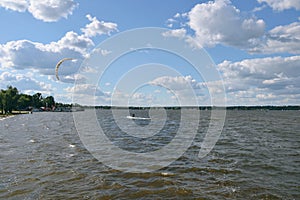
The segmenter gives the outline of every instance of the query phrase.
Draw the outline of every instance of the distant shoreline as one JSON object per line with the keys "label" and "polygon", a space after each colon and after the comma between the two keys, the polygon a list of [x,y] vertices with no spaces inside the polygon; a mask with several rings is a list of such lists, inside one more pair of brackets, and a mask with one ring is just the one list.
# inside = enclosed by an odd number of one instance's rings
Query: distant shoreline
{"label": "distant shoreline", "polygon": [[[190,109],[209,110],[250,110],[276,110],[280,111],[287,110],[291,110],[300,111],[300,106],[295,106],[289,105],[291,106],[230,106],[226,107],[210,106],[182,106],[154,107],[142,107],[128,106],[130,107],[122,106],[79,106],[83,111],[85,109],[108,109],[106,110],[113,109],[122,109],[139,110],[158,109],[175,110],[186,109]],[[0,111],[0,120],[1,120],[21,114],[29,114],[32,112],[30,111],[13,111],[12,113],[8,114],[2,114]],[[77,105],[75,108],[78,107]]]}
{"label": "distant shoreline", "polygon": [[225,107],[211,106],[168,106],[154,107],[150,107],[144,106],[146,107],[140,106],[142,107],[132,106],[127,107],[125,106],[81,106],[84,108],[108,109],[129,109],[138,110],[153,109],[157,108],[158,109],[162,108],[172,110],[176,110],[188,108],[197,108],[200,110],[218,110],[218,109],[222,110],[226,109],[227,110],[300,110],[300,106],[288,105],[290,106],[229,106]]}

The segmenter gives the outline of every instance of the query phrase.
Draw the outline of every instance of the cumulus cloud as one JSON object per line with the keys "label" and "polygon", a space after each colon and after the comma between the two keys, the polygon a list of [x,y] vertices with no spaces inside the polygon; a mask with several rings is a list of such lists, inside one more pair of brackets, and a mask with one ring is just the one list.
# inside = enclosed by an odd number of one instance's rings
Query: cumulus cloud
{"label": "cumulus cloud", "polygon": [[196,33],[191,40],[199,46],[213,46],[220,43],[231,46],[242,47],[255,45],[257,39],[263,36],[265,28],[265,22],[261,19],[257,19],[253,17],[244,18],[240,11],[235,7],[227,0],[218,0],[205,3],[197,4],[188,14],[189,21],[188,22],[189,27]]}
{"label": "cumulus cloud", "polygon": [[[172,37],[183,38],[194,47],[213,47],[219,44],[235,47],[248,51],[250,53],[261,53],[265,54],[282,53],[300,54],[300,22],[298,21],[290,24],[278,26],[268,31],[265,30],[266,25],[262,19],[258,19],[253,14],[248,17],[235,7],[231,3],[229,0],[217,0],[195,5],[188,13],[181,14],[177,14],[172,18],[168,20],[177,22],[179,17],[187,22],[181,27],[168,31],[163,34],[166,37]],[[300,1],[292,1],[288,0],[280,1],[271,1],[267,1],[272,5],[281,5],[281,8],[286,8],[293,7],[298,8],[297,5],[300,4]],[[188,28],[192,30],[193,34],[188,31]],[[262,3],[265,0],[261,0]]]}
{"label": "cumulus cloud", "polygon": [[162,86],[165,88],[176,91],[182,90],[186,90],[191,88],[198,89],[200,88],[200,86],[196,80],[191,77],[193,76],[178,76],[174,77],[170,76],[161,76],[163,77],[159,77],[148,83],[152,85]]}
{"label": "cumulus cloud", "polygon": [[151,106],[155,103],[155,99],[153,95],[151,94],[147,94],[139,92],[137,92],[133,94],[130,99],[128,103],[130,107],[131,106]]}
{"label": "cumulus cloud", "polygon": [[[41,74],[48,75],[54,75],[54,67],[59,60],[65,57],[77,58],[77,61],[81,61],[88,56],[89,51],[94,45],[91,37],[89,37],[84,33],[80,34],[70,31],[65,34],[61,39],[57,41],[51,42],[47,44],[25,40],[10,41],[5,44],[0,45],[0,68],[5,69],[13,68],[16,69],[33,69],[38,70]],[[75,73],[79,69],[80,62],[69,62],[70,67],[68,68],[61,69],[60,73],[63,75],[69,75]],[[75,80],[73,76],[68,78],[62,78],[62,81],[71,82]],[[109,52],[103,50],[103,54],[109,54]],[[101,34],[108,34],[111,32],[105,32],[105,31]],[[93,23],[98,20],[95,18],[93,18]],[[90,27],[89,24],[85,27]],[[99,31],[97,34],[100,35]]]}
{"label": "cumulus cloud", "polygon": [[295,8],[296,10],[300,10],[300,1],[298,0],[258,0],[259,3],[267,3],[271,8],[272,6],[272,9],[280,11],[287,9]]}
{"label": "cumulus cloud", "polygon": [[112,53],[112,51],[106,49],[102,49],[99,48],[95,49],[94,49],[92,53],[98,53],[104,56],[106,56]]}
{"label": "cumulus cloud", "polygon": [[86,27],[81,29],[85,36],[89,37],[93,37],[97,35],[104,35],[102,34],[110,35],[112,32],[117,31],[117,25],[116,23],[100,21],[95,17],[93,17],[90,15],[86,15],[86,16],[91,23],[87,24]]}
{"label": "cumulus cloud", "polygon": [[300,52],[300,22],[295,22],[290,24],[282,26],[278,26],[269,31],[266,35],[264,39],[264,40],[255,47],[249,50],[250,52],[255,53],[282,53],[287,52],[295,54],[299,54]]}
{"label": "cumulus cloud", "polygon": [[12,11],[25,12],[26,10],[29,12],[37,19],[47,22],[54,22],[59,20],[62,18],[66,18],[71,14],[78,4],[76,3],[72,0],[46,0],[42,1],[36,0],[3,0],[0,2],[0,6],[5,7],[3,8],[14,10]]}
{"label": "cumulus cloud", "polygon": [[87,37],[84,35],[79,35],[76,33],[72,31],[68,32],[67,32],[64,37],[63,37],[57,42],[53,42],[49,45],[47,45],[51,48],[56,47],[56,49],[59,49],[59,47],[67,47],[77,52],[79,52],[83,54],[87,53],[86,50],[87,49],[95,45],[91,39],[92,38]]}
{"label": "cumulus cloud", "polygon": [[166,37],[173,37],[182,38],[186,37],[186,30],[183,28],[179,29],[176,29],[167,31],[163,33],[163,36]]}
{"label": "cumulus cloud", "polygon": [[73,0],[48,0],[44,1],[34,0],[30,0],[30,4],[28,8],[28,11],[37,19],[42,20],[46,22],[52,22],[57,21],[62,18],[67,18],[69,14],[70,16],[77,5]]}
{"label": "cumulus cloud", "polygon": [[218,67],[222,74],[225,83],[227,94],[231,97],[230,102],[234,102],[238,105],[243,104],[251,104],[256,105],[261,103],[260,99],[266,104],[290,104],[294,104],[300,100],[300,68],[299,70],[300,62],[300,56],[294,56],[290,57],[269,57],[265,58],[249,59],[238,62],[225,61],[219,64]]}
{"label": "cumulus cloud", "polygon": [[4,9],[9,9],[15,11],[21,12],[25,12],[27,10],[28,6],[28,1],[26,0],[1,0],[0,2],[0,6],[6,8]]}
{"label": "cumulus cloud", "polygon": [[100,105],[107,104],[107,99],[109,99],[108,95],[105,93],[98,87],[94,85],[88,84],[75,84],[77,85],[71,87],[67,87],[67,88],[63,90],[69,95],[67,96],[73,96],[73,102],[78,103],[82,105],[96,105],[94,106]]}
{"label": "cumulus cloud", "polygon": [[[60,80],[61,82],[70,83],[75,83],[76,81],[76,84],[85,84],[86,82],[86,77],[80,74],[70,74],[72,75],[67,75],[62,77]],[[62,74],[61,71],[60,74]]]}
{"label": "cumulus cloud", "polygon": [[0,49],[5,53],[0,57],[1,65],[4,68],[27,69],[34,69],[38,70],[43,74],[49,74],[47,70],[51,70],[51,74],[55,73],[53,69],[57,62],[59,60],[63,57],[68,57],[83,58],[81,52],[74,50],[68,46],[59,45],[59,43],[44,44],[36,42],[25,40],[20,40],[16,41],[11,41],[3,45],[0,45]]}
{"label": "cumulus cloud", "polygon": [[205,105],[226,106],[226,99],[224,87],[223,80],[208,81],[209,82],[198,81],[190,75],[186,76],[176,76],[178,77],[167,76],[159,77],[148,83],[154,85],[160,86],[164,88],[169,90],[169,92],[174,94],[173,98],[179,99],[181,101],[179,105]]}
{"label": "cumulus cloud", "polygon": [[[4,44],[0,44],[0,88],[6,88],[7,85],[13,85],[25,93],[33,94],[32,93],[40,92],[45,95],[51,95],[55,89],[49,84],[51,80],[56,80],[54,75],[57,62],[63,58],[67,57],[76,58],[75,60],[64,62],[59,70],[60,83],[74,83],[76,80],[77,86],[76,90],[68,87],[64,95],[58,95],[59,100],[64,102],[71,97],[74,91],[83,99],[87,98],[86,93],[95,90],[96,94],[96,97],[91,97],[87,104],[95,102],[107,102],[107,95],[97,88],[93,88],[86,84],[86,78],[82,75],[78,74],[78,70],[83,59],[87,58],[89,56],[89,52],[95,45],[91,37],[102,34],[111,34],[115,29],[108,31],[107,27],[101,32],[101,27],[89,26],[89,24],[99,22],[94,16],[91,22],[84,27],[85,32],[79,33],[72,31],[67,32],[63,37],[56,41],[44,44],[44,43],[27,40],[22,40],[10,41]],[[49,75],[47,82],[42,82],[36,77],[40,77],[42,75]],[[112,51],[106,50],[101,50],[102,55],[108,55]],[[85,71],[96,72],[93,68],[86,66]],[[89,29],[97,34],[85,34]],[[27,74],[21,74],[25,72]]]}
{"label": "cumulus cloud", "polygon": [[98,96],[103,96],[104,94],[99,88],[94,85],[88,84],[78,84],[78,85],[71,87],[66,88],[65,91],[72,93],[81,94],[93,95]]}
{"label": "cumulus cloud", "polygon": [[178,25],[180,25],[182,27],[186,26],[186,23],[182,23],[182,21],[181,23],[182,19],[185,19],[185,21],[188,16],[187,13],[176,13],[173,17],[166,20],[166,25],[170,28],[172,28]]}
{"label": "cumulus cloud", "polygon": [[6,88],[7,85],[12,85],[17,88],[23,90],[20,92],[24,93],[28,93],[28,94],[32,93],[32,91],[38,92],[42,91],[46,91],[49,93],[53,90],[51,85],[44,82],[39,81],[32,77],[32,74],[27,73],[25,74],[13,72],[9,72],[5,71],[5,72],[0,73],[0,88]]}
{"label": "cumulus cloud", "polygon": [[[180,105],[190,105],[197,101],[199,105],[224,105],[225,101],[225,97],[223,94],[225,86],[225,89],[228,105],[279,105],[298,104],[300,100],[300,56],[279,57],[271,57],[251,59],[246,59],[238,62],[224,61],[217,66],[224,80],[205,82],[197,81],[191,76],[165,76],[159,77],[149,82],[150,85],[159,86],[168,90],[173,94],[174,99],[181,99]],[[146,96],[137,95],[138,99],[143,99],[147,101]],[[169,103],[175,105],[179,105],[177,100],[177,104],[170,98]]]}
{"label": "cumulus cloud", "polygon": [[174,77],[170,76],[162,76],[164,77],[159,77],[149,82],[150,85],[160,86],[166,89],[175,95],[174,98],[178,98],[181,100],[180,104],[183,105],[197,105],[198,97],[204,96],[207,91],[206,85],[205,84],[201,82],[197,82],[192,76],[178,76]]}
{"label": "cumulus cloud", "polygon": [[174,19],[172,18],[168,19],[166,22],[168,27],[171,28],[174,26],[174,23],[178,22]]}

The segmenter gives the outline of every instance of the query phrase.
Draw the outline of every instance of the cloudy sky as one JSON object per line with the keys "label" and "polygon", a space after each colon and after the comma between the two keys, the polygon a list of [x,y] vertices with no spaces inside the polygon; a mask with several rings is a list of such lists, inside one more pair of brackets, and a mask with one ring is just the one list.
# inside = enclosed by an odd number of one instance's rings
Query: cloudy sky
{"label": "cloudy sky", "polygon": [[[1,29],[0,36],[0,88],[4,89],[8,85],[16,86],[22,93],[33,94],[40,91],[44,96],[53,95],[58,102],[72,103],[72,94],[75,92],[99,105],[110,105],[112,95],[116,99],[122,99],[127,98],[133,104],[149,105],[166,104],[176,104],[176,98],[181,95],[188,99],[187,86],[193,88],[199,104],[213,104],[208,97],[207,86],[217,91],[221,81],[225,88],[228,105],[300,105],[300,1],[296,0],[219,0],[213,1],[157,0],[147,1],[137,0],[111,1],[88,0],[0,0],[0,23]],[[106,74],[97,87],[84,81],[87,77],[79,71],[82,62],[90,57],[90,53],[98,44],[127,30],[144,27],[158,27],[170,29],[163,36],[167,38],[173,37],[184,41],[192,48],[199,49],[204,48],[215,64],[222,80],[213,82],[205,82],[192,71],[186,62],[160,52],[144,50],[136,54],[118,60]],[[180,72],[181,76],[175,74],[162,72],[160,76],[148,81],[149,85],[130,93],[116,89],[116,84],[120,82],[120,78],[134,67],[152,62],[164,64],[154,66],[154,70],[163,71],[163,65],[173,67]],[[60,70],[60,80],[56,80],[54,68],[57,62],[64,57],[76,58],[76,60],[64,62]],[[103,56],[110,54],[112,50],[98,49]],[[93,72],[93,68],[85,67],[85,71]],[[95,93],[93,98],[88,96],[88,91]],[[73,87],[76,79],[78,87]],[[86,104],[93,103],[87,100]]]}

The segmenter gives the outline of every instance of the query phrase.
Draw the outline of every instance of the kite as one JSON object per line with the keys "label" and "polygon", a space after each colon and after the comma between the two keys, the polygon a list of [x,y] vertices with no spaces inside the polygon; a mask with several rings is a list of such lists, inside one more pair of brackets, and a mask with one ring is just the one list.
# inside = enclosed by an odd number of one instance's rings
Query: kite
{"label": "kite", "polygon": [[56,75],[56,77],[59,81],[58,70],[61,64],[65,61],[70,60],[74,60],[74,58],[64,58],[60,60],[56,65],[55,71]]}

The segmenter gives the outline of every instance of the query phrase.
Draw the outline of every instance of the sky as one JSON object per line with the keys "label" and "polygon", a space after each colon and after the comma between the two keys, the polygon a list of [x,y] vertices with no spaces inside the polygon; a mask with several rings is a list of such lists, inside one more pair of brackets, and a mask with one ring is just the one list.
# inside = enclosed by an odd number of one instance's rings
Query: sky
{"label": "sky", "polygon": [[[74,95],[80,96],[79,103],[87,105],[107,105],[124,103],[124,99],[131,105],[192,105],[219,105],[218,101],[212,99],[225,98],[218,93],[225,93],[227,105],[300,105],[300,0],[217,0],[213,1],[195,0],[154,0],[150,1],[140,0],[107,1],[101,0],[0,0],[0,89],[4,89],[9,85],[17,87],[21,93],[33,94],[39,92],[45,96],[52,95],[57,102],[69,103],[74,102]],[[106,41],[116,41],[118,37],[131,30],[142,29],[149,27],[155,27],[167,30],[160,35],[167,41],[177,40],[185,43],[191,51],[205,52],[203,59],[211,59],[212,70],[219,75],[219,80],[211,80],[193,69],[193,65],[179,55],[153,48],[152,42],[148,44],[149,49],[134,49],[125,55],[121,55],[108,66],[103,74],[99,73],[103,66],[91,60],[97,55],[106,58],[113,55],[120,48],[135,42],[134,37],[127,43],[119,43],[113,48],[102,48]],[[68,57],[76,59],[64,62],[59,69],[60,81],[55,78],[55,65],[61,59]],[[149,39],[150,35],[137,33],[136,39]],[[209,63],[201,63],[204,67]]]}

